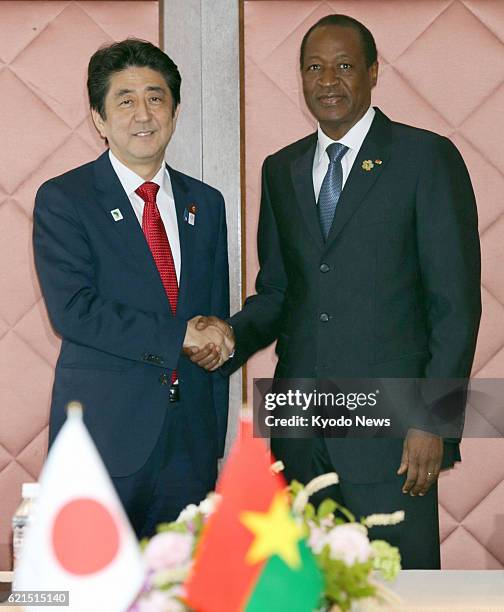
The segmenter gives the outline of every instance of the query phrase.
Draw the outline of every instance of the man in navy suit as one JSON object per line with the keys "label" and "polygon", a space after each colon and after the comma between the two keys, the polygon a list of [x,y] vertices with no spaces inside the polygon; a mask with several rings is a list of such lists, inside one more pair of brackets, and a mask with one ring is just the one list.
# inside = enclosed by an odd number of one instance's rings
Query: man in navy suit
{"label": "man in navy suit", "polygon": [[67,402],[75,399],[83,402],[85,422],[111,475],[138,536],[151,535],[157,522],[173,520],[186,504],[199,502],[215,484],[218,459],[223,453],[227,422],[228,383],[221,375],[199,368],[186,357],[198,348],[207,347],[203,366],[212,370],[228,357],[231,347],[218,329],[197,330],[198,314],[212,314],[223,318],[229,315],[228,267],[225,208],[222,195],[211,187],[164,164],[165,150],[175,129],[179,109],[181,76],[172,59],[150,43],[132,38],[98,50],[89,61],[88,90],[93,122],[110,148],[96,160],[45,182],[37,193],[34,215],[34,246],[37,271],[52,324],[63,340],[56,368],[50,419],[50,444],[64,421]]}
{"label": "man in navy suit", "polygon": [[[213,318],[206,322],[237,338],[235,356],[223,367],[229,371],[241,366],[251,354],[276,339],[278,360],[275,378],[348,379],[424,379],[423,386],[440,379],[466,378],[470,375],[480,316],[480,258],[475,199],[466,167],[457,149],[446,137],[394,122],[371,106],[371,94],[379,72],[374,37],[364,25],[345,15],[329,15],[310,27],[301,44],[300,67],[306,104],[318,122],[318,131],[269,156],[264,163],[258,238],[260,269],[256,284],[257,294],[247,298],[243,310],[230,318],[231,327]],[[372,537],[385,537],[400,548],[405,568],[436,568],[440,565],[436,483],[440,470],[460,458],[456,441],[443,439],[423,426],[429,413],[404,401],[398,414],[411,413],[406,439],[272,439],[272,449],[277,458],[284,460],[288,477],[305,481],[320,473],[337,470],[341,482],[331,493],[357,515],[405,509],[406,521],[400,525],[371,532]],[[195,361],[206,356],[206,350],[192,356]]]}

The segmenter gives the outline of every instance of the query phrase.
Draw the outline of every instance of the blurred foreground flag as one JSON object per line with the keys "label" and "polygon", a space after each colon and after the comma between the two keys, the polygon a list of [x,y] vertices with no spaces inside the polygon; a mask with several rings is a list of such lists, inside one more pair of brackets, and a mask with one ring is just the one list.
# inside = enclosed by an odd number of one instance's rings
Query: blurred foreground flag
{"label": "blurred foreground flag", "polygon": [[[40,478],[41,491],[35,507],[33,519],[25,538],[20,562],[15,575],[16,590],[31,591],[69,591],[69,607],[59,607],[55,609],[79,612],[95,610],[106,610],[110,612],[123,612],[139,592],[144,578],[144,571],[137,541],[102,461],[83,422],[81,404],[74,403],[69,407],[67,420],[51,448]],[[26,607],[28,611],[39,611],[41,607]]]}
{"label": "blurred foreground flag", "polygon": [[291,516],[283,478],[271,472],[269,454],[263,441],[252,437],[245,426],[242,430],[241,440],[237,442],[225,467],[218,489],[222,497],[216,511],[210,518],[197,551],[195,564],[186,584],[186,598],[190,606],[200,612],[310,612],[317,608],[322,590],[322,579],[315,561],[303,538],[303,529]]}

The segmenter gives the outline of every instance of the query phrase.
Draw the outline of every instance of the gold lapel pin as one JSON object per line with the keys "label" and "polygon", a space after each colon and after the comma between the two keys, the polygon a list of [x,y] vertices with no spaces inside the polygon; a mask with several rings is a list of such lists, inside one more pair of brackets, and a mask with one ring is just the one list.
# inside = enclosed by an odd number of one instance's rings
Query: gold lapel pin
{"label": "gold lapel pin", "polygon": [[378,165],[381,165],[383,163],[381,159],[376,159],[374,163]]}
{"label": "gold lapel pin", "polygon": [[371,171],[374,166],[374,163],[370,160],[364,160],[362,163],[362,169],[369,172],[370,171]]}

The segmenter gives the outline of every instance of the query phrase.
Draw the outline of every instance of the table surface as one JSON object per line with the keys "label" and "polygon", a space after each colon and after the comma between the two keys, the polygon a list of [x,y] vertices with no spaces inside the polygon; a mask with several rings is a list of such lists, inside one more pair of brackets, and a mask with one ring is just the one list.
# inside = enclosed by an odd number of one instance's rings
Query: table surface
{"label": "table surface", "polygon": [[[382,583],[403,600],[395,606],[387,605],[387,610],[405,612],[504,612],[504,570],[402,570],[394,583]],[[370,604],[356,610],[366,612],[374,610],[384,610]]]}
{"label": "table surface", "polygon": [[[403,600],[395,606],[390,605],[378,607],[372,603],[366,603],[355,608],[355,612],[389,611],[404,612],[504,612],[504,570],[402,570],[394,583],[383,583]],[[0,582],[12,582],[12,572],[0,572]],[[20,608],[2,607],[2,612],[20,612]]]}

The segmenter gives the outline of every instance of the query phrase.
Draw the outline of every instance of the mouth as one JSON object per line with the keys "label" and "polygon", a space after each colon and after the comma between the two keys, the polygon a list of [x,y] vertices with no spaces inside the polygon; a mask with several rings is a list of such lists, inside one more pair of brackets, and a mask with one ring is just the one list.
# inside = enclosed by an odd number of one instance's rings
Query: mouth
{"label": "mouth", "polygon": [[153,130],[142,130],[144,131],[140,131],[133,134],[133,136],[137,137],[144,138],[148,137],[154,134],[155,131]]}
{"label": "mouth", "polygon": [[343,101],[345,97],[344,95],[333,93],[329,93],[327,94],[323,94],[317,97],[317,99],[320,105],[328,107],[332,107],[337,105]]}

